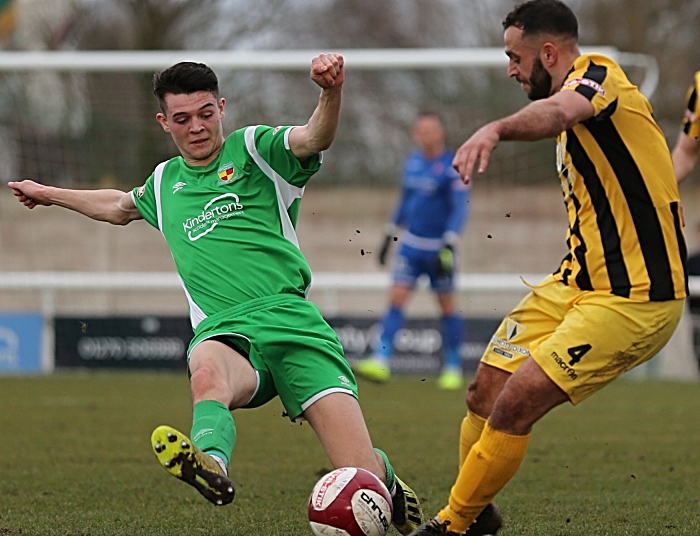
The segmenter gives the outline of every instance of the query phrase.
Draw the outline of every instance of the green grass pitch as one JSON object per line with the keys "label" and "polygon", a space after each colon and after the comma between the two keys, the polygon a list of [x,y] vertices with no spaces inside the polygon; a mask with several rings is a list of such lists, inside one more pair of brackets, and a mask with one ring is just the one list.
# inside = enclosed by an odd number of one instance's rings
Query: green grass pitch
{"label": "green grass pitch", "polygon": [[[331,467],[309,426],[289,423],[277,401],[259,409],[236,412],[238,443],[232,462],[232,477],[238,488],[234,504],[219,508],[210,505],[193,489],[168,475],[157,463],[148,442],[153,427],[165,423],[189,432],[191,414],[186,373],[63,373],[44,377],[0,377],[0,534],[45,535],[237,535],[309,535],[305,505],[315,481]],[[518,474],[497,498],[506,519],[502,536],[645,535],[700,535],[700,385],[622,379],[578,407],[559,407],[536,426],[527,456]],[[387,450],[400,476],[415,488],[431,516],[443,505],[456,473],[458,430],[464,411],[464,393],[437,391],[432,378],[404,377],[383,386],[360,384],[361,401],[375,444]]]}

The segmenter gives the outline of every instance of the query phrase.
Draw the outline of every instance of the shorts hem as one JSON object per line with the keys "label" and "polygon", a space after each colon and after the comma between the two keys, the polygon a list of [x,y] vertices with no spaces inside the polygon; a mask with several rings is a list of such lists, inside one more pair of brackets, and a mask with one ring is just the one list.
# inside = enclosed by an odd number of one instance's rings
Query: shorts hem
{"label": "shorts hem", "polygon": [[299,422],[306,419],[303,418],[303,412],[316,402],[322,398],[331,394],[336,393],[345,393],[357,398],[356,394],[350,389],[334,387],[322,391],[313,396],[303,403],[301,405],[301,409],[300,413],[294,416],[290,415],[291,422]]}

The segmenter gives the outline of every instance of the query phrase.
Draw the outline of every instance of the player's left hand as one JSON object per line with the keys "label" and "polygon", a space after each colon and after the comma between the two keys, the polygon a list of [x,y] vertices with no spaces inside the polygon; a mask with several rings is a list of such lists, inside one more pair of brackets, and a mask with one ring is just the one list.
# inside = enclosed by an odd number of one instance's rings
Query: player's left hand
{"label": "player's left hand", "polygon": [[452,274],[454,270],[454,249],[452,245],[445,245],[439,252],[436,260],[437,264],[437,271],[440,276],[447,276]]}
{"label": "player's left hand", "polygon": [[344,67],[344,60],[342,55],[334,53],[328,53],[326,54],[321,54],[312,60],[310,76],[313,81],[323,89],[337,88],[343,85],[345,72]]}
{"label": "player's left hand", "polygon": [[480,174],[485,172],[488,166],[491,153],[496,147],[500,141],[500,137],[495,123],[489,123],[478,130],[463,144],[458,149],[453,160],[453,166],[459,173],[465,184],[469,184],[472,178],[475,165],[479,160],[478,173]]}

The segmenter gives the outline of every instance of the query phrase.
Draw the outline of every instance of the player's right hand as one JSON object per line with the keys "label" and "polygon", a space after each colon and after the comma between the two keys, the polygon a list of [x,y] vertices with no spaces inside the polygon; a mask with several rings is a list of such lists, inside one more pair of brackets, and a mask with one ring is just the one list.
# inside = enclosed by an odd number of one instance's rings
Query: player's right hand
{"label": "player's right hand", "polygon": [[43,193],[47,187],[30,180],[24,180],[19,182],[9,182],[8,186],[13,190],[13,194],[17,197],[19,202],[20,202],[30,209],[34,208],[38,205],[48,206],[52,204],[45,198]]}
{"label": "player's right hand", "polygon": [[474,168],[479,160],[478,173],[481,174],[485,172],[488,166],[491,153],[499,143],[500,139],[495,121],[482,127],[478,130],[463,144],[458,149],[453,160],[453,166],[461,176],[465,184],[469,184],[473,176]]}
{"label": "player's right hand", "polygon": [[313,81],[323,89],[329,89],[335,87],[339,87],[343,84],[345,75],[344,64],[344,59],[342,55],[334,53],[321,54],[313,59],[311,69],[310,76]]}
{"label": "player's right hand", "polygon": [[384,238],[379,250],[378,261],[381,266],[384,266],[386,263],[387,257],[391,244],[394,239],[392,235],[387,234]]}

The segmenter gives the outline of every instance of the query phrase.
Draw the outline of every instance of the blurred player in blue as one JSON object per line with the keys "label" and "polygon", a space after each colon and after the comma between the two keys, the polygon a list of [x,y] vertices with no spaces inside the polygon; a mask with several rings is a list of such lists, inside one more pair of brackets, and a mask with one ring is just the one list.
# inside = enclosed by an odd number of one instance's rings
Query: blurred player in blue
{"label": "blurred player in blue", "polygon": [[446,132],[440,117],[433,113],[419,114],[413,130],[413,139],[418,148],[410,153],[404,164],[401,198],[387,229],[378,257],[379,263],[385,266],[390,247],[400,229],[404,230],[397,254],[392,265],[393,286],[390,291],[390,306],[382,321],[383,330],[380,344],[371,358],[355,363],[354,370],[360,376],[372,381],[383,382],[389,379],[394,337],[404,325],[403,309],[411,294],[419,277],[424,274],[429,277],[432,290],[437,294],[441,311],[444,363],[437,385],[443,389],[461,389],[463,378],[460,349],[464,331],[464,322],[457,310],[454,288],[454,278],[456,270],[456,247],[468,214],[469,191],[452,165],[454,153],[445,147]]}

